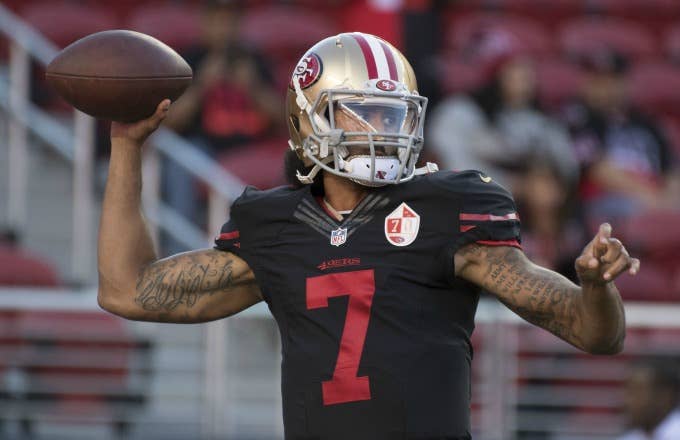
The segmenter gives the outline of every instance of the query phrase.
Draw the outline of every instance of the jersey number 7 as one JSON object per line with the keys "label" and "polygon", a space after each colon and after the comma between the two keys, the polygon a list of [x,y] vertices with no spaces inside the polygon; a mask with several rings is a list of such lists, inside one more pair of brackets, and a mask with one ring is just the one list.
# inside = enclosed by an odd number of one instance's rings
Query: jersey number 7
{"label": "jersey number 7", "polygon": [[345,323],[340,343],[339,353],[331,380],[322,382],[322,392],[324,405],[329,405],[356,401],[369,400],[370,396],[369,376],[357,377],[358,369],[366,337],[375,287],[374,269],[330,274],[308,278],[306,282],[306,301],[308,310],[328,307],[328,298],[348,295],[349,298]]}

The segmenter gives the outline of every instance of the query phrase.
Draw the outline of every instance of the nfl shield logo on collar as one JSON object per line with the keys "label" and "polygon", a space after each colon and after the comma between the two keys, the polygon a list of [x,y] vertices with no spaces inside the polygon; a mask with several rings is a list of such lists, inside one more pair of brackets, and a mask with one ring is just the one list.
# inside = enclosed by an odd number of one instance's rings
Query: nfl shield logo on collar
{"label": "nfl shield logo on collar", "polygon": [[330,245],[339,246],[345,243],[347,238],[347,228],[338,228],[338,229],[331,231]]}
{"label": "nfl shield logo on collar", "polygon": [[388,241],[393,245],[401,247],[406,246],[414,242],[418,234],[420,220],[420,216],[404,202],[385,218],[385,234]]}

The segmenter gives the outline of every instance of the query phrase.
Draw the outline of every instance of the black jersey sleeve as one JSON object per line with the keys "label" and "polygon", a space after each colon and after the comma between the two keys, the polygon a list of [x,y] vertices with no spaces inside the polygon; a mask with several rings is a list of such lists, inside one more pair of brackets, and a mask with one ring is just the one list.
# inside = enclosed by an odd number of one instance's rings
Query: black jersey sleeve
{"label": "black jersey sleeve", "polygon": [[215,249],[232,252],[238,255],[251,264],[258,251],[276,242],[277,237],[287,218],[294,207],[297,196],[290,188],[282,187],[262,191],[250,186],[232,203],[230,210],[230,219],[223,225],[219,234],[215,239]]}
{"label": "black jersey sleeve", "polygon": [[444,246],[442,263],[450,283],[456,283],[455,270],[455,253],[462,247],[472,243],[476,243],[487,246],[509,246],[521,248],[520,224],[514,201],[509,192],[482,172],[476,171],[451,172],[445,171],[437,173],[432,181],[438,188],[447,204],[441,211],[445,214],[447,223],[445,229],[449,237]]}
{"label": "black jersey sleeve", "polygon": [[455,213],[457,217],[453,223],[457,229],[452,232],[453,239],[452,243],[454,252],[461,247],[474,242],[485,245],[494,246],[512,246],[521,248],[520,221],[513,198],[509,192],[482,172],[472,170],[461,172],[447,172],[438,179],[438,184],[450,193],[455,194],[457,208]]}
{"label": "black jersey sleeve", "polygon": [[[248,246],[242,249],[240,224],[246,224],[247,220],[247,213],[245,216],[241,204],[242,200],[248,196],[249,188],[246,188],[242,194],[232,204],[230,208],[230,218],[222,227],[219,233],[215,238],[214,245],[215,249],[234,253],[241,256],[242,250],[248,252]],[[247,244],[252,246],[252,244],[248,243]]]}

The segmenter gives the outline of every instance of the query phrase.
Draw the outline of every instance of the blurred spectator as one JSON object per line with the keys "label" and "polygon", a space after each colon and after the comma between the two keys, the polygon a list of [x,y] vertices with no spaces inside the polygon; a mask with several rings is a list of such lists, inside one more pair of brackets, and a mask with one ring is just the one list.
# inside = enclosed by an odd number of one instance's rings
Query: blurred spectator
{"label": "blurred spectator", "polygon": [[512,169],[532,157],[539,157],[553,165],[563,179],[568,181],[576,179],[577,165],[571,152],[568,135],[558,122],[543,114],[540,110],[536,96],[536,81],[534,68],[531,58],[511,52],[498,55],[485,63],[487,82],[470,96],[454,96],[446,98],[430,115],[428,146],[434,150],[444,168],[467,169],[477,169],[489,173],[494,179],[507,186],[512,186],[513,174]]}
{"label": "blurred spectator", "polygon": [[629,430],[618,440],[680,440],[680,374],[678,364],[658,360],[637,364],[626,382],[624,410]]}
{"label": "blurred spectator", "polygon": [[5,246],[9,247],[13,246],[17,246],[19,242],[19,237],[15,230],[11,229],[2,229],[0,232],[0,246]]}
{"label": "blurred spectator", "polygon": [[255,49],[246,45],[239,39],[241,8],[236,0],[229,1],[207,0],[202,13],[202,41],[182,55],[194,70],[194,83],[172,107],[165,124],[184,135],[199,140],[213,152],[249,142],[266,135],[274,120],[280,117],[279,100],[272,87],[272,78],[263,59]]}
{"label": "blurred spectator", "polygon": [[562,258],[571,259],[572,249],[566,249],[570,243],[574,247],[573,252],[579,252],[580,238],[567,237],[564,226],[569,214],[565,209],[570,191],[577,181],[578,166],[572,151],[567,131],[556,121],[544,114],[538,105],[535,73],[532,60],[523,54],[516,52],[493,37],[488,44],[495,53],[485,61],[487,83],[469,96],[454,96],[447,98],[434,110],[429,123],[428,144],[438,158],[443,168],[466,169],[477,169],[489,174],[492,178],[510,189],[521,206],[522,221],[527,230],[523,234],[527,253],[540,264],[555,269],[560,268]]}
{"label": "blurred spectator", "polygon": [[565,117],[572,133],[576,153],[582,167],[582,178],[579,191],[585,206],[585,212],[590,224],[594,224],[603,219],[610,221],[621,220],[646,208],[677,207],[680,194],[676,169],[670,148],[659,127],[653,119],[641,113],[630,101],[627,77],[629,61],[621,54],[611,50],[602,50],[591,55],[583,60],[586,76],[581,98],[566,108]]}
{"label": "blurred spectator", "polygon": [[[241,13],[241,6],[237,0],[227,1],[210,0],[205,2],[201,17],[202,42],[182,55],[194,70],[194,83],[172,107],[164,124],[187,137],[206,153],[214,157],[225,150],[248,143],[266,136],[281,113],[279,106],[280,100],[273,90],[271,77],[262,58],[255,49],[244,44],[239,38]],[[203,221],[204,213],[199,199],[195,180],[178,164],[168,161],[164,167],[164,190],[167,203],[188,219],[199,223]],[[181,246],[169,242],[165,250],[172,253],[184,250]]]}

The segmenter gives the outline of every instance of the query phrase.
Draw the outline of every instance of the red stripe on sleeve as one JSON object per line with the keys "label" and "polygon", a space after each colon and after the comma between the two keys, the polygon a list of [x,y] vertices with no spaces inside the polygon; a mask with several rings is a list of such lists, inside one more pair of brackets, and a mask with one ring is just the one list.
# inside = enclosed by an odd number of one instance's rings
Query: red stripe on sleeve
{"label": "red stripe on sleeve", "polygon": [[394,81],[399,81],[397,71],[396,64],[393,52],[389,48],[386,43],[380,40],[380,44],[385,55],[389,69],[390,79]]}
{"label": "red stripe on sleeve", "polygon": [[460,232],[466,232],[476,227],[475,225],[461,225],[460,228]]}
{"label": "red stripe on sleeve", "polygon": [[236,239],[240,237],[240,234],[238,230],[226,233],[221,233],[218,238],[220,240],[229,240]]}
{"label": "red stripe on sleeve", "polygon": [[490,246],[510,246],[522,249],[521,245],[518,241],[513,239],[514,240],[480,240],[475,243]]}
{"label": "red stripe on sleeve", "polygon": [[519,217],[516,212],[514,212],[501,216],[489,214],[480,214],[460,213],[459,217],[461,221],[498,221],[515,220],[519,220]]}
{"label": "red stripe on sleeve", "polygon": [[377,71],[377,67],[375,59],[368,42],[366,40],[362,35],[358,33],[351,34],[359,45],[363,54],[365,60],[368,73],[369,79],[376,79],[378,76]]}

